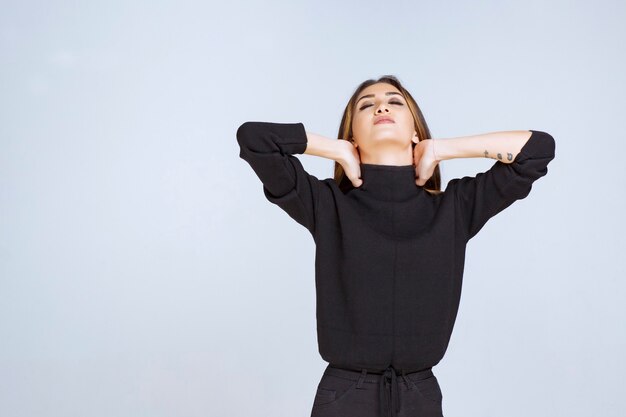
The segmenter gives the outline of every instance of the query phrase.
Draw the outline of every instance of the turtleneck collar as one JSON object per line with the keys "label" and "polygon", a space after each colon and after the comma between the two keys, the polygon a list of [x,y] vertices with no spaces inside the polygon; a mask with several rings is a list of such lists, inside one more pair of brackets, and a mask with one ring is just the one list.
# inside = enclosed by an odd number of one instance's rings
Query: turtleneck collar
{"label": "turtleneck collar", "polygon": [[385,165],[360,163],[362,185],[358,188],[378,199],[389,201],[397,201],[404,200],[414,195],[419,191],[423,189],[415,183],[415,169],[414,165]]}

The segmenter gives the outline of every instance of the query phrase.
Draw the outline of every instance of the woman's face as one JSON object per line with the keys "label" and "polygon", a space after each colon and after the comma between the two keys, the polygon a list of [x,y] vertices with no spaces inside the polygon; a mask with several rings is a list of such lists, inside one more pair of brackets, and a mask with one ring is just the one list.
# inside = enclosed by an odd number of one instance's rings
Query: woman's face
{"label": "woman's face", "polygon": [[[403,161],[412,157],[412,142],[419,142],[414,126],[414,121],[405,99],[397,88],[387,83],[376,83],[363,90],[357,98],[353,115],[352,125],[353,139],[358,148],[362,160],[379,161]],[[393,123],[374,123],[383,116],[391,118]]]}

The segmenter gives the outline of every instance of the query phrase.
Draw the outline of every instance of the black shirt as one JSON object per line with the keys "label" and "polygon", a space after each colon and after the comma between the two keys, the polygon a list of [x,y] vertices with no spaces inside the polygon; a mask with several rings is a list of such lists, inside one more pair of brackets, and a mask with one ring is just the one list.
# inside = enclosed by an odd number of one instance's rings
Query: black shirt
{"label": "black shirt", "polygon": [[248,162],[262,183],[265,196],[310,232],[316,245],[315,270],[317,337],[320,355],[328,363],[345,368],[383,370],[392,367],[412,372],[433,367],[442,359],[449,343],[460,301],[466,244],[489,219],[516,201],[528,195],[535,180],[547,174],[547,165],[554,158],[555,142],[551,134],[535,130],[512,163],[495,162],[487,172],[450,180],[443,194],[433,195],[416,184],[413,164],[401,166],[361,164],[362,186],[342,192],[333,178],[319,179],[306,172],[296,154],[303,154],[308,143],[303,123],[246,122],[239,127],[236,134],[240,149],[240,157]]}

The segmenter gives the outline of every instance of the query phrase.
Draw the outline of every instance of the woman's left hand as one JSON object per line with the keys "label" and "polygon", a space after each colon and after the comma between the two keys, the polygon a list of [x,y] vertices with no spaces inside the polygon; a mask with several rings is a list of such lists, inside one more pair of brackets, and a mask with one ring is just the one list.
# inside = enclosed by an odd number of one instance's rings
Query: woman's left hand
{"label": "woman's left hand", "polygon": [[415,145],[413,153],[416,180],[415,181],[418,186],[423,186],[433,174],[436,167],[440,161],[435,159],[434,150],[434,139],[424,139]]}

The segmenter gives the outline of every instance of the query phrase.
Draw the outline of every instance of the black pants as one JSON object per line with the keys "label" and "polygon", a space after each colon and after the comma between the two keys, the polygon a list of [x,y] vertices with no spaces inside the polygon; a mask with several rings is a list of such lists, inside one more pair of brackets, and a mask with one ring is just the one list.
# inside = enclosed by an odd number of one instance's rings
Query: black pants
{"label": "black pants", "polygon": [[392,367],[387,368],[384,372],[377,373],[364,369],[360,371],[340,368],[329,364],[325,370],[317,389],[310,417],[443,417],[442,408],[442,402],[443,396],[438,382],[431,368],[417,372],[398,375]]}

